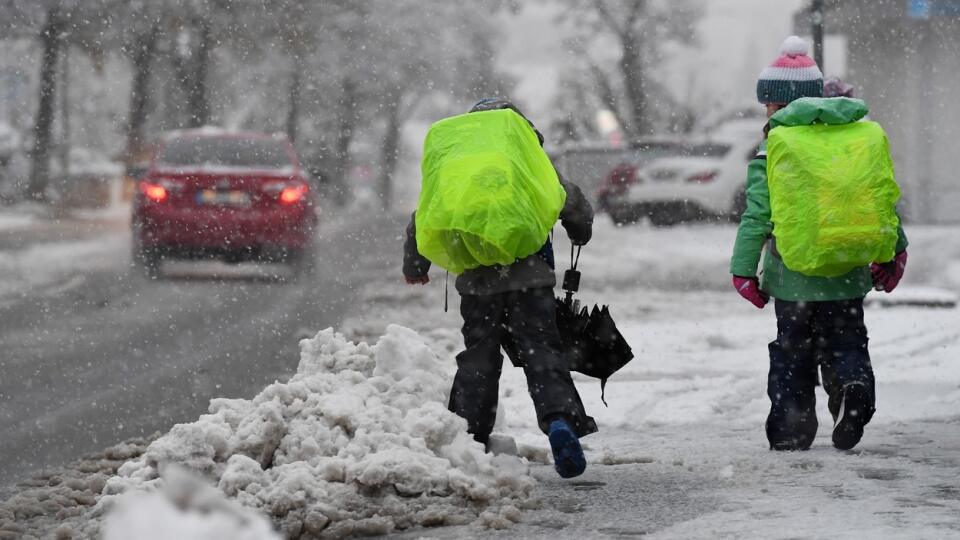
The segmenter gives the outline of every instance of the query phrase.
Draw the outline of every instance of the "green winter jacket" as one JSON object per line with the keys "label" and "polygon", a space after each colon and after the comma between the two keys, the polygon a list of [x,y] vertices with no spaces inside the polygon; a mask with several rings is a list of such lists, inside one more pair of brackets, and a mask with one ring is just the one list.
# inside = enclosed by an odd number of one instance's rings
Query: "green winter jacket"
{"label": "green winter jacket", "polygon": [[[777,254],[772,236],[771,209],[767,180],[766,141],[764,141],[755,159],[750,162],[748,169],[746,192],[747,203],[738,230],[731,261],[730,271],[734,276],[755,277],[763,253],[763,262],[761,281],[761,289],[778,299],[790,301],[826,301],[859,298],[864,297],[873,287],[869,266],[857,268],[841,276],[831,278],[808,276],[788,269]],[[852,123],[867,113],[865,106],[860,110],[848,107],[849,103],[838,102],[839,106],[829,111],[834,116],[829,123],[837,123],[838,117]],[[792,115],[788,107],[775,114],[771,119],[771,126],[786,125],[800,125],[804,122],[810,123],[810,119]],[[899,253],[907,248],[907,240],[901,225],[897,230],[898,238],[895,252]]]}

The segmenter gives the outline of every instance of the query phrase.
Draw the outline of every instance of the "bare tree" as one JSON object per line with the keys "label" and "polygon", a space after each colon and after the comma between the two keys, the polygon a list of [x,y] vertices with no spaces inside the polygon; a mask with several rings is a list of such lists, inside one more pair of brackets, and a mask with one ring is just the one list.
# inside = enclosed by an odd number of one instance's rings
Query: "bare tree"
{"label": "bare tree", "polygon": [[[83,109],[73,109],[73,123],[90,130],[126,138],[127,159],[139,153],[148,131],[215,123],[260,130],[285,130],[296,142],[306,165],[342,187],[355,150],[372,148],[384,206],[390,205],[393,179],[402,149],[402,128],[426,103],[436,98],[441,107],[499,92],[506,80],[495,70],[495,25],[492,21],[504,6],[517,7],[511,0],[479,0],[469,7],[443,0],[393,0],[385,2],[273,0],[5,0],[0,7],[0,36],[32,37],[44,46],[37,94],[31,195],[41,198],[46,191],[53,128],[56,124],[57,66],[65,47],[78,47],[109,62],[120,56],[128,61],[131,82],[127,101],[113,114],[100,116],[98,126],[86,123]],[[71,84],[83,84],[96,75],[80,72],[70,78]]]}
{"label": "bare tree", "polygon": [[65,14],[59,6],[54,6],[47,11],[46,20],[39,34],[43,50],[40,70],[37,112],[35,117],[33,134],[34,142],[31,157],[31,170],[27,193],[28,197],[35,200],[45,200],[49,177],[52,131],[56,94],[57,66],[64,43],[62,37],[66,25]]}
{"label": "bare tree", "polygon": [[[583,64],[575,68],[584,79],[593,81],[592,92],[599,102],[613,113],[630,136],[637,137],[653,132],[657,118],[655,108],[661,110],[668,107],[652,107],[654,97],[665,97],[670,94],[653,81],[653,70],[662,61],[664,45],[671,42],[686,44],[696,43],[695,26],[702,12],[699,0],[558,0],[563,6],[561,21],[575,21],[579,34],[570,42]],[[619,56],[613,62],[594,53],[596,43],[612,41],[617,45]]]}
{"label": "bare tree", "polygon": [[476,2],[470,18],[464,18],[462,6],[441,0],[420,1],[397,0],[379,5],[364,22],[371,27],[367,44],[371,57],[363,61],[371,74],[366,79],[374,81],[379,104],[376,117],[383,122],[378,181],[378,190],[384,209],[390,208],[393,196],[393,180],[401,149],[401,134],[403,126],[418,109],[426,97],[443,94],[459,96],[466,100],[500,88],[504,79],[497,74],[493,66],[493,48],[491,44],[496,34],[493,17],[504,6],[503,2],[492,0]]}
{"label": "bare tree", "polygon": [[157,63],[161,42],[170,13],[172,9],[169,0],[132,0],[124,5],[119,14],[117,23],[109,34],[115,41],[112,46],[118,49],[129,59],[133,73],[130,91],[128,115],[125,128],[126,142],[125,154],[127,159],[134,159],[143,150],[147,121],[156,87],[151,84],[152,76]]}
{"label": "bare tree", "polygon": [[116,0],[95,0],[84,2],[80,0],[9,0],[5,5],[3,22],[0,26],[0,37],[11,35],[36,37],[42,48],[37,91],[37,109],[34,118],[30,176],[26,194],[28,198],[41,201],[45,200],[50,173],[50,160],[52,152],[53,125],[56,112],[57,82],[57,67],[64,50],[73,44],[89,53],[99,54],[103,51],[98,35],[110,20],[109,14]]}

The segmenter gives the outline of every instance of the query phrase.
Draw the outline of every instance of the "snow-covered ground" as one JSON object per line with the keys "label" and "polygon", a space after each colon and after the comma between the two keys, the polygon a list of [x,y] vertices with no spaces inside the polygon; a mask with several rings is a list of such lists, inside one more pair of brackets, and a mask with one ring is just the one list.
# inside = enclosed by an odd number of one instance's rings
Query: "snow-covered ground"
{"label": "snow-covered ground", "polygon": [[[113,263],[116,259],[126,257],[129,250],[129,228],[126,223],[130,213],[130,204],[119,201],[110,206],[102,209],[75,210],[60,217],[52,217],[50,208],[26,203],[0,208],[0,305],[12,296],[24,296],[39,291],[44,295],[55,295],[82,286],[83,281],[79,276],[80,271],[100,269]],[[13,249],[2,249],[4,237],[17,239]],[[35,236],[44,241],[35,243],[29,239]],[[81,231],[92,231],[100,228],[99,234]]]}
{"label": "snow-covered ground", "polygon": [[[909,306],[913,303],[955,303],[960,286],[960,250],[953,227],[908,227],[910,262],[902,287],[890,295],[870,293],[893,304],[885,308],[876,302],[866,313],[878,390],[877,412],[860,445],[852,452],[839,452],[831,446],[825,395],[820,392],[820,435],[811,451],[785,454],[769,452],[763,429],[766,412],[767,343],[775,337],[776,327],[772,306],[759,311],[738,297],[730,286],[727,268],[735,227],[695,226],[661,229],[641,227],[615,228],[602,218],[581,257],[583,301],[607,303],[638,357],[610,380],[605,391],[610,408],[603,407],[597,382],[575,375],[585,404],[600,426],[600,432],[584,439],[590,464],[586,475],[571,482],[557,479],[550,468],[534,469],[546,504],[502,537],[613,536],[645,534],[657,538],[829,537],[870,538],[960,538],[960,366],[954,361],[960,349],[960,311]],[[357,337],[378,335],[384,322],[401,320],[433,341],[437,350],[453,356],[460,347],[454,304],[449,314],[442,314],[442,274],[434,272],[432,285],[422,289],[373,284],[367,297],[378,300],[376,312],[346,328]],[[506,369],[502,382],[504,413],[499,429],[525,444],[546,450],[546,441],[538,431],[521,370]],[[428,536],[456,537],[456,531],[437,531]]]}
{"label": "snow-covered ground", "polygon": [[41,291],[41,295],[56,295],[83,285],[83,280],[78,275],[78,271],[109,267],[115,260],[125,257],[129,251],[128,235],[117,233],[91,240],[44,243],[21,250],[0,252],[0,273],[3,277],[0,281],[0,302],[4,302],[9,296],[19,296]]}
{"label": "snow-covered ground", "polygon": [[0,230],[24,228],[34,223],[36,220],[35,216],[29,214],[15,213],[4,213],[0,215]]}
{"label": "snow-covered ground", "polygon": [[[831,448],[825,398],[820,394],[821,434],[809,452],[771,453],[765,439],[767,344],[776,334],[772,307],[759,311],[738,297],[730,286],[727,265],[735,227],[700,225],[655,230],[644,226],[616,228],[600,217],[592,241],[581,254],[583,301],[607,303],[638,357],[608,382],[604,408],[598,382],[578,375],[574,379],[601,432],[584,439],[589,465],[583,477],[562,481],[549,466],[547,439],[538,431],[521,369],[504,369],[497,431],[516,440],[524,460],[491,460],[450,430],[463,426],[442,409],[460,345],[457,296],[451,287],[451,312],[443,313],[444,278],[436,269],[428,286],[404,286],[399,271],[367,286],[361,313],[338,329],[346,339],[379,344],[372,347],[351,345],[327,332],[306,343],[299,373],[292,381],[271,386],[253,400],[218,400],[211,404],[212,415],[172,430],[107,482],[94,516],[102,517],[110,507],[120,508],[104,531],[128,537],[138,514],[133,503],[113,504],[122,490],[167,493],[147,503],[171,523],[200,516],[244,516],[235,503],[262,511],[289,534],[294,530],[344,532],[361,522],[371,532],[405,529],[403,537],[593,538],[643,535],[658,538],[960,538],[960,366],[955,361],[960,340],[960,312],[954,308],[922,308],[911,303],[955,303],[960,287],[959,228],[908,226],[910,260],[902,287],[894,294],[875,297],[898,301],[887,307],[875,302],[866,312],[878,389],[877,412],[858,448],[843,453]],[[193,466],[234,500],[196,505],[177,497],[176,464]],[[309,435],[335,429],[337,414],[364,428],[367,442]],[[501,498],[463,491],[451,480],[452,470],[477,486],[496,486]],[[376,489],[367,491],[358,471],[373,463]],[[40,507],[59,499],[35,485],[31,496]],[[95,530],[88,514],[57,526]],[[0,505],[0,539],[17,514]],[[559,271],[565,270],[565,243],[558,242]],[[405,453],[407,460],[376,460],[392,452]],[[105,485],[102,479],[89,485],[74,482],[81,492]],[[29,511],[31,499],[19,499],[20,516]],[[414,477],[427,485],[405,492]],[[358,413],[354,391],[367,399]],[[384,489],[392,486],[396,493],[385,504]],[[423,465],[420,474],[407,467],[411,461]],[[416,430],[439,425],[433,436]],[[257,517],[235,518],[256,527]],[[384,386],[391,376],[400,389]],[[262,471],[266,454],[274,461]]]}

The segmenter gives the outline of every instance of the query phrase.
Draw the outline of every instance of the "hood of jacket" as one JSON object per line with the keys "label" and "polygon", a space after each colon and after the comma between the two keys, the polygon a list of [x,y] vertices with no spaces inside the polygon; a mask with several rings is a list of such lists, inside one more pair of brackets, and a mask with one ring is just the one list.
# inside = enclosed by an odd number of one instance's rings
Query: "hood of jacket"
{"label": "hood of jacket", "polygon": [[869,110],[865,102],[859,99],[842,97],[834,98],[818,98],[807,97],[797,99],[771,116],[769,123],[770,130],[783,125],[788,127],[809,125],[817,123],[837,125],[855,122],[863,118],[868,114]]}

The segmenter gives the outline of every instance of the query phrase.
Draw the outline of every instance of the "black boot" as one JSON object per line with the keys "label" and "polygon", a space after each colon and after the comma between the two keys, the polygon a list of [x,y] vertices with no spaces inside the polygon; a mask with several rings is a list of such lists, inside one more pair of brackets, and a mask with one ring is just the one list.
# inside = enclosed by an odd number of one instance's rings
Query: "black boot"
{"label": "black boot", "polygon": [[838,449],[845,450],[852,449],[861,439],[863,435],[863,429],[872,414],[868,389],[864,383],[854,382],[843,386],[843,395],[832,436],[833,445]]}

